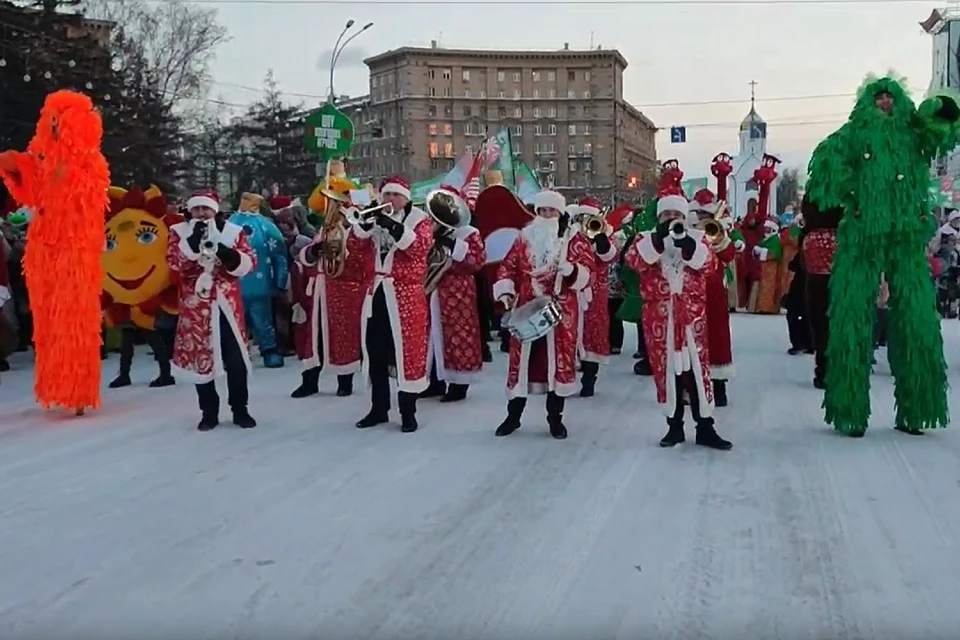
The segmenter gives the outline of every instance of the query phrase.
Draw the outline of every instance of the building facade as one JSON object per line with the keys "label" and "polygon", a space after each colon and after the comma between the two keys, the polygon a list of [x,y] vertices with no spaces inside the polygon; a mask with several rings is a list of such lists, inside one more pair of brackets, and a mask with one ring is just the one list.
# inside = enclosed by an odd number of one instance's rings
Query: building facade
{"label": "building facade", "polygon": [[400,48],[366,59],[370,75],[370,94],[364,98],[337,101],[356,123],[356,140],[350,161],[351,173],[368,180],[399,173],[413,182],[430,179],[450,169],[465,150],[476,150],[487,137],[509,127],[514,155],[533,169],[542,182],[560,188],[623,197],[656,179],[655,125],[623,99],[622,81],[627,62],[616,50],[490,51],[444,49],[433,46],[429,48]]}

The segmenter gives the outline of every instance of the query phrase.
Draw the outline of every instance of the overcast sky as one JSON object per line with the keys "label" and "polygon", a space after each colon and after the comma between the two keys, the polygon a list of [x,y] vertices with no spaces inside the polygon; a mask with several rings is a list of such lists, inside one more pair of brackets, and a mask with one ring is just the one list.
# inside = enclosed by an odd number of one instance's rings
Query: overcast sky
{"label": "overcast sky", "polygon": [[[917,26],[937,4],[912,3],[840,4],[664,5],[480,5],[419,6],[406,4],[355,4],[347,0],[337,5],[219,4],[219,17],[233,38],[220,49],[214,66],[216,95],[229,102],[246,103],[256,99],[265,74],[271,69],[289,100],[316,104],[327,91],[329,51],[348,18],[376,24],[356,39],[341,57],[336,74],[337,94],[363,95],[368,91],[364,57],[402,46],[428,46],[432,38],[449,48],[559,49],[568,41],[572,49],[587,49],[592,44],[619,49],[629,63],[624,75],[624,96],[660,126],[687,125],[687,144],[670,144],[668,132],[658,134],[658,158],[678,157],[688,177],[706,175],[710,158],[721,150],[736,154],[738,125],[749,108],[750,80],[757,81],[758,111],[768,122],[768,150],[780,156],[787,166],[804,165],[813,146],[847,117],[857,87],[868,72],[883,73],[892,68],[906,78],[916,100],[928,86],[931,69],[931,39]],[[849,94],[825,99],[812,96]],[[719,104],[677,105],[714,101]]]}

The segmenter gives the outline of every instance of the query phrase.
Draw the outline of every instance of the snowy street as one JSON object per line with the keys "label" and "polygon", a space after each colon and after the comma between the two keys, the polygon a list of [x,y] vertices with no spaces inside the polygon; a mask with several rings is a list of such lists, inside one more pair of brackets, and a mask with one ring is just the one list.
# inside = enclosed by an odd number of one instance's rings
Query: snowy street
{"label": "snowy street", "polygon": [[[718,432],[735,443],[730,453],[694,447],[690,417],[687,444],[669,451],[656,446],[667,427],[655,400],[652,379],[632,375],[635,332],[628,326],[625,350],[601,374],[596,398],[567,400],[568,441],[555,441],[548,435],[542,397],[531,398],[520,432],[502,440],[492,434],[504,416],[506,356],[500,352],[466,402],[419,402],[420,432],[400,434],[394,399],[393,425],[360,431],[352,425],[369,409],[365,386],[349,399],[334,398],[335,379],[324,377],[322,395],[294,401],[288,395],[299,382],[299,364],[291,358],[283,371],[256,370],[249,407],[261,426],[245,431],[231,425],[223,391],[222,426],[207,434],[195,431],[199,415],[193,386],[147,389],[157,370],[145,346],[138,347],[131,388],[103,391],[104,407],[81,418],[43,411],[34,403],[29,358],[17,353],[0,384],[0,635],[4,640],[220,638],[367,638],[390,640],[757,638],[774,639],[955,638],[960,624],[960,428],[913,437],[893,431],[893,383],[882,350],[873,383],[873,423],[865,439],[844,439],[822,423],[819,392],[812,387],[812,356],[788,357],[785,319],[739,315],[732,318],[738,377],[730,385],[731,407],[717,410]],[[943,323],[955,411],[960,411],[960,321]],[[105,362],[104,386],[116,373],[116,354]]]}

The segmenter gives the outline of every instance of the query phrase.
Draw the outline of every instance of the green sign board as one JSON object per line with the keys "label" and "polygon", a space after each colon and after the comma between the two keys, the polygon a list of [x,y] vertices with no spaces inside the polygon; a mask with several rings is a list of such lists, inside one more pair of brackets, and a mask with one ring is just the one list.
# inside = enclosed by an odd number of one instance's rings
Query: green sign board
{"label": "green sign board", "polygon": [[353,124],[349,117],[331,104],[327,104],[322,107],[310,113],[305,120],[305,147],[308,152],[319,154],[323,160],[346,156],[351,148],[354,138],[354,129]]}

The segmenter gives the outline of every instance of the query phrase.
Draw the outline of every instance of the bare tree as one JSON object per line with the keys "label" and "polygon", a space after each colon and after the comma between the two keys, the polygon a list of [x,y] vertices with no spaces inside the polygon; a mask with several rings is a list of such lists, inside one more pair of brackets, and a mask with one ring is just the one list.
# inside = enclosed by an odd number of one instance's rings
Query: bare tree
{"label": "bare tree", "polygon": [[125,51],[142,55],[156,85],[156,89],[171,107],[183,100],[202,97],[209,82],[209,68],[218,46],[228,40],[227,30],[217,22],[217,11],[179,0],[168,0],[154,5],[141,0],[86,0],[87,16],[114,22],[117,26],[114,31],[114,45],[121,55]]}

